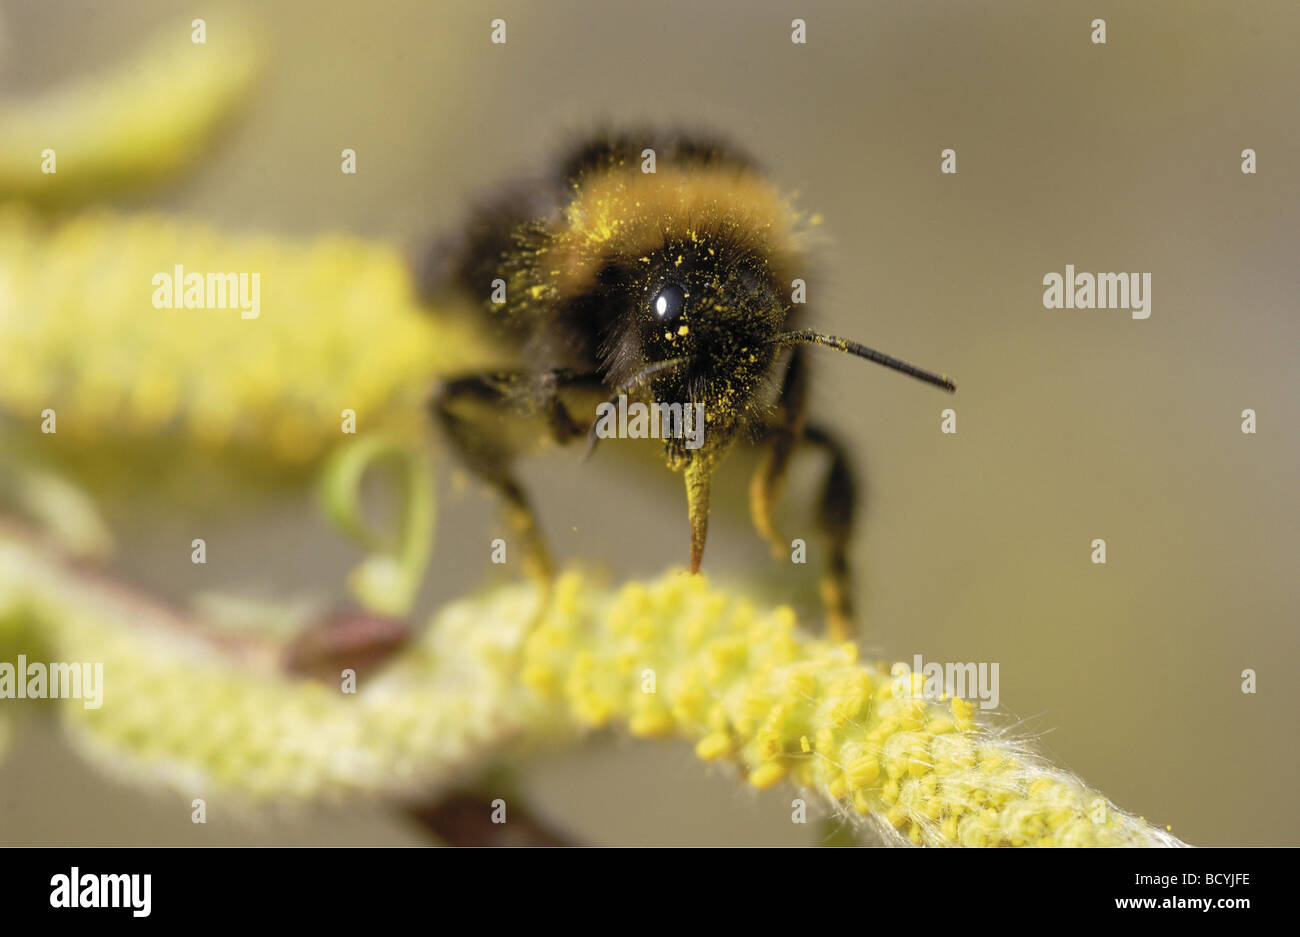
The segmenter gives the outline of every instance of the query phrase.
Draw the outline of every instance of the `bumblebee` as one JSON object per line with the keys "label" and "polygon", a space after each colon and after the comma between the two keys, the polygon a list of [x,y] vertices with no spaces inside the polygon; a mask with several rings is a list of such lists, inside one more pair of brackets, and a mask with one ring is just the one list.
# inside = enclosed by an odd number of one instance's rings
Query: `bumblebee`
{"label": "bumblebee", "polygon": [[846,640],[853,634],[847,551],[855,508],[855,480],[845,448],[832,432],[807,417],[807,345],[822,345],[865,358],[952,392],[952,381],[845,339],[803,327],[793,290],[809,269],[809,223],[748,156],[721,140],[685,133],[600,134],[573,147],[546,178],[508,187],[474,209],[456,241],[437,250],[421,277],[428,297],[446,302],[452,292],[479,305],[492,333],[515,352],[519,368],[464,375],[441,384],[431,407],[455,453],[470,471],[500,493],[522,541],[530,573],[547,581],[553,569],[531,505],[511,466],[523,445],[507,428],[519,420],[561,445],[584,438],[594,445],[597,409],[622,397],[647,406],[680,403],[704,414],[704,433],[692,446],[678,434],[664,434],[663,459],[685,479],[691,572],[699,572],[706,542],[712,477],[723,457],[739,443],[763,447],[750,487],[751,514],[758,533],[781,552],[786,548],[771,516],[793,455],[801,445],[817,448],[829,459],[816,519],[828,549],[820,586],[831,636]]}

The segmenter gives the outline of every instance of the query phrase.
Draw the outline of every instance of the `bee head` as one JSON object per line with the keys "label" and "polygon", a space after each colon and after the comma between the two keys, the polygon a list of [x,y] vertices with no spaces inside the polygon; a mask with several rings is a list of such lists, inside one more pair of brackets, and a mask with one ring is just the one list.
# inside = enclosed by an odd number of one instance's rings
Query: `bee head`
{"label": "bee head", "polygon": [[602,350],[610,383],[645,403],[694,406],[705,418],[702,444],[691,449],[679,438],[665,438],[668,462],[675,467],[695,457],[716,457],[750,421],[770,405],[769,377],[778,349],[771,340],[785,322],[789,307],[762,253],[734,239],[696,233],[693,237],[666,240],[661,249],[606,267],[601,288],[616,297],[622,312],[614,318]]}

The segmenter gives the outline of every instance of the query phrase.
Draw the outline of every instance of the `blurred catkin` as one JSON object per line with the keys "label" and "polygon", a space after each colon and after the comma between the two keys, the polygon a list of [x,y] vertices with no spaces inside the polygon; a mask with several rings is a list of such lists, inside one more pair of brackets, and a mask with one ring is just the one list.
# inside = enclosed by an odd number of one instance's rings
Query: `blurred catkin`
{"label": "blurred catkin", "polygon": [[220,123],[243,97],[263,61],[263,47],[258,33],[242,20],[224,17],[215,21],[203,43],[195,43],[188,22],[177,21],[167,32],[159,34],[134,57],[101,74],[86,76],[26,97],[0,101],[0,200],[19,199],[46,206],[71,204],[135,185],[151,182],[188,164],[206,147]]}
{"label": "blurred catkin", "polygon": [[[69,456],[94,463],[108,450],[172,461],[188,451],[224,460],[247,459],[266,471],[308,467],[341,439],[342,411],[354,410],[358,433],[384,429],[419,439],[426,434],[425,399],[436,376],[492,359],[468,318],[441,314],[417,303],[405,257],[394,247],[338,235],[299,241],[268,236],[221,234],[202,224],[149,215],[126,217],[92,212],[55,224],[13,207],[0,210],[0,339],[5,366],[0,372],[0,414],[30,433],[38,432],[46,408],[57,412],[57,440]],[[191,272],[257,272],[260,277],[260,316],[245,320],[238,309],[154,308],[155,274],[172,274],[176,264]]]}
{"label": "blurred catkin", "polygon": [[[500,360],[468,318],[425,307],[414,294],[407,255],[392,245],[338,235],[303,240],[219,231],[201,223],[147,214],[123,217],[102,209],[54,218],[40,209],[103,197],[128,184],[147,184],[197,158],[241,99],[264,58],[258,30],[227,14],[208,23],[205,43],[193,42],[189,23],[173,25],[138,54],[105,73],[0,104],[0,449],[17,447],[41,426],[45,409],[55,411],[57,432],[24,449],[24,458],[53,459],[85,469],[80,480],[135,474],[145,464],[184,475],[210,460],[269,476],[310,468],[340,441],[344,410],[354,411],[357,433],[383,429],[411,439],[423,439],[428,422],[422,411],[432,381],[449,372],[485,366]],[[261,314],[245,320],[239,308],[156,308],[156,275],[173,276],[178,266],[187,274],[258,275]],[[45,150],[53,150],[57,172],[42,172]]]}

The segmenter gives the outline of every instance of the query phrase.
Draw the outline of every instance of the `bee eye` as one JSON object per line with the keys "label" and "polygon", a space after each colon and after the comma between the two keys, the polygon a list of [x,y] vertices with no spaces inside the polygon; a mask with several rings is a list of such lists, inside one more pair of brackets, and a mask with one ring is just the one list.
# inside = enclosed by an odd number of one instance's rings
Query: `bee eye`
{"label": "bee eye", "polygon": [[673,284],[669,284],[660,289],[652,302],[651,307],[657,317],[662,321],[670,321],[675,319],[683,313],[685,304],[685,294],[681,288]]}

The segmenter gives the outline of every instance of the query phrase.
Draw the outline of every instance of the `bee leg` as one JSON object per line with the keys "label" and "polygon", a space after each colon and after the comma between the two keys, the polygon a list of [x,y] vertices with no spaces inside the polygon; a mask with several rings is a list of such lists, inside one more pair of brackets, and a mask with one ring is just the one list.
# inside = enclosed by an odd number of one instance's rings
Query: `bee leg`
{"label": "bee leg", "polygon": [[845,450],[841,442],[826,430],[816,425],[809,425],[804,430],[803,441],[826,451],[831,461],[817,509],[817,523],[827,545],[827,560],[819,584],[823,605],[826,611],[828,636],[837,641],[853,640],[856,630],[853,617],[851,578],[847,555],[847,547],[852,531],[857,502],[857,485]]}
{"label": "bee leg", "polygon": [[[549,588],[554,567],[531,505],[523,489],[509,467],[515,451],[504,439],[501,424],[509,415],[503,411],[508,402],[498,377],[479,375],[450,380],[439,388],[431,403],[434,415],[463,465],[473,474],[498,492],[504,501],[506,518],[521,540],[525,572],[545,588]],[[469,405],[486,406],[497,418],[471,419],[462,412]]]}
{"label": "bee leg", "polygon": [[783,557],[787,548],[788,540],[776,526],[772,514],[782,492],[790,461],[798,440],[796,435],[783,429],[774,429],[771,434],[750,482],[749,498],[752,523],[760,537],[769,544],[776,559]]}
{"label": "bee leg", "polygon": [[792,456],[803,433],[807,394],[807,380],[802,349],[795,349],[784,377],[778,403],[779,415],[769,429],[765,448],[751,480],[749,493],[751,518],[756,531],[771,547],[775,558],[785,556],[789,541],[776,527],[772,514],[782,492]]}
{"label": "bee leg", "polygon": [[696,459],[687,464],[684,471],[688,505],[688,517],[690,533],[690,570],[693,575],[699,572],[707,535],[710,506],[713,465],[706,460]]}
{"label": "bee leg", "polygon": [[548,589],[554,575],[554,565],[537,521],[535,512],[522,489],[511,475],[505,475],[494,482],[505,499],[507,519],[523,543],[525,572]]}
{"label": "bee leg", "polygon": [[[509,419],[510,396],[508,388],[516,381],[527,380],[536,384],[540,395],[540,413],[553,440],[561,445],[585,434],[586,428],[573,418],[558,393],[566,388],[588,389],[601,386],[598,375],[557,371],[543,376],[525,376],[517,373],[470,375],[445,382],[433,397],[431,407],[449,442],[465,467],[499,493],[504,502],[506,518],[521,540],[526,573],[548,592],[555,569],[528,497],[510,469],[515,451],[505,439],[504,423]],[[481,415],[477,419],[467,416],[476,406]]]}

